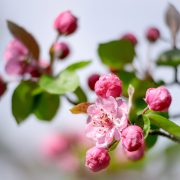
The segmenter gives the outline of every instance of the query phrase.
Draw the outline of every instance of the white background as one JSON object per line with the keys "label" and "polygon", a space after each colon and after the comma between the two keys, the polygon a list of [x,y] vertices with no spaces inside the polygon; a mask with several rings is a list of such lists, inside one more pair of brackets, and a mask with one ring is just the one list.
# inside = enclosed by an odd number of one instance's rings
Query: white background
{"label": "white background", "polygon": [[[93,72],[98,72],[102,73],[107,72],[105,68],[101,66],[96,51],[98,43],[107,41],[113,39],[117,39],[123,33],[128,31],[132,32],[137,36],[139,43],[137,49],[138,53],[143,60],[145,67],[146,61],[147,44],[144,38],[145,30],[150,26],[157,26],[165,37],[169,38],[169,32],[164,22],[163,15],[169,2],[173,3],[180,11],[180,0],[174,0],[170,1],[164,0],[95,0],[32,0],[28,1],[24,0],[0,0],[0,73],[4,75],[3,66],[3,55],[5,47],[12,37],[8,31],[6,24],[7,19],[14,21],[28,30],[36,37],[41,46],[42,53],[41,54],[42,59],[48,59],[48,48],[54,39],[56,34],[52,26],[55,18],[59,13],[65,10],[70,10],[78,17],[79,27],[76,33],[63,40],[70,44],[72,51],[71,55],[66,62],[59,63],[57,69],[59,69],[76,60],[80,60],[93,59],[93,64],[88,68],[79,72],[84,89],[88,91],[86,80],[87,76]],[[69,105],[64,100],[61,110],[52,123],[47,123],[38,121],[32,116],[25,122],[19,126],[17,126],[14,119],[11,114],[11,95],[16,83],[9,85],[8,91],[0,101],[0,141],[2,148],[0,146],[0,179],[12,180],[41,179],[56,179],[57,172],[50,172],[51,178],[42,170],[37,170],[38,163],[34,162],[37,155],[38,144],[43,135],[54,129],[77,129],[85,125],[85,117],[73,116],[68,112]],[[174,86],[169,89],[173,94],[174,101],[172,105],[171,112],[179,112],[179,102],[176,100],[180,98],[178,87]],[[156,79],[162,78],[168,81],[172,79],[172,72],[166,68],[158,72],[154,72]],[[158,42],[152,50],[152,58],[156,56],[159,51],[168,48],[168,44]],[[25,170],[19,169],[13,162],[13,158],[26,168]],[[162,148],[164,141],[157,147]],[[158,173],[156,167],[153,171]],[[5,78],[9,81],[9,76]],[[145,174],[140,177],[143,178]]]}

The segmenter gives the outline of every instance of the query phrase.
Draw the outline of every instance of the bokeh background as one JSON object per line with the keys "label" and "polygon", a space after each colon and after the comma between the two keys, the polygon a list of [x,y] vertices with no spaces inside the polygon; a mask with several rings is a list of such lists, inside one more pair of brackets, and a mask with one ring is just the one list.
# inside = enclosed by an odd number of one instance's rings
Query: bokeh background
{"label": "bokeh background", "polygon": [[[3,59],[4,50],[7,44],[12,38],[7,29],[6,22],[7,18],[21,25],[31,32],[37,39],[41,47],[41,55],[43,59],[48,59],[48,51],[49,47],[55,38],[55,32],[53,29],[53,22],[55,18],[61,11],[70,10],[79,18],[79,27],[76,33],[66,39],[72,50],[71,55],[62,63],[57,66],[57,71],[68,64],[78,60],[92,59],[93,63],[86,69],[79,71],[79,75],[84,89],[89,92],[91,99],[95,98],[87,86],[87,76],[94,72],[103,73],[108,71],[99,61],[96,50],[98,43],[107,41],[113,39],[118,39],[124,33],[128,31],[134,33],[137,37],[139,42],[137,47],[137,51],[142,60],[143,66],[146,66],[147,43],[144,39],[145,31],[149,26],[154,26],[158,27],[163,35],[168,38],[170,37],[169,33],[164,21],[164,14],[169,2],[173,4],[180,11],[180,0],[150,0],[128,0],[124,1],[120,0],[100,0],[96,1],[90,0],[33,0],[29,1],[21,0],[0,0],[0,72],[5,75],[3,68],[4,64]],[[16,83],[12,83],[8,88],[8,90],[0,101],[0,179],[13,180],[37,180],[42,179],[44,180],[75,179],[75,177],[67,177],[64,172],[51,166],[44,165],[39,154],[39,143],[45,135],[57,129],[62,131],[71,130],[80,131],[85,125],[85,116],[72,116],[68,110],[71,106],[66,100],[62,101],[63,106],[53,121],[50,123],[39,121],[32,116],[19,126],[16,123],[11,113],[11,96]],[[154,148],[148,153],[149,161],[143,168],[136,170],[130,170],[124,171],[113,177],[113,179],[147,179],[178,180],[180,176],[180,148],[166,139],[160,138]],[[170,112],[173,113],[179,112],[180,103],[178,101],[180,95],[178,87],[175,85],[170,88],[174,100]],[[164,78],[167,82],[172,80],[173,73],[171,70],[164,68],[154,72],[156,79]],[[168,48],[168,44],[159,42],[153,48],[151,54],[151,58],[156,57],[161,50]],[[167,150],[168,146],[174,146]],[[7,76],[6,80],[11,80]]]}

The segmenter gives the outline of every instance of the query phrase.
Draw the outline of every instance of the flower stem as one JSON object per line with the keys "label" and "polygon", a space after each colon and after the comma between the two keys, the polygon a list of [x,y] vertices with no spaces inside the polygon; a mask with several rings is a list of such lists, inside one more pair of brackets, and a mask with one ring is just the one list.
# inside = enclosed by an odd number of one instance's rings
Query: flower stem
{"label": "flower stem", "polygon": [[149,135],[159,135],[170,139],[175,142],[180,143],[180,138],[174,136],[164,132],[157,130],[151,130],[149,133]]}
{"label": "flower stem", "polygon": [[148,106],[143,110],[142,115],[146,113],[147,110],[148,112],[149,108]]}

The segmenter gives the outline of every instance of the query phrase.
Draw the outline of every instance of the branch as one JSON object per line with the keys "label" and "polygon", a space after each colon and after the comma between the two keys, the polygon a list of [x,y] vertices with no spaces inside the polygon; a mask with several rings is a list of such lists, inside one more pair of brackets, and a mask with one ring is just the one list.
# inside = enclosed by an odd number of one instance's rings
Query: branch
{"label": "branch", "polygon": [[149,135],[159,135],[170,139],[175,142],[180,143],[180,138],[178,138],[174,136],[158,130],[151,130],[149,133]]}

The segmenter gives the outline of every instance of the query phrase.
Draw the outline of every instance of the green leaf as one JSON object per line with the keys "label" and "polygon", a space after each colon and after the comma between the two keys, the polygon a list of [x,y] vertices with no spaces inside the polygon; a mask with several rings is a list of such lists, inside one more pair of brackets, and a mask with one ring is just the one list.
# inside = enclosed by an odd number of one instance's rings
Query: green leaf
{"label": "green leaf", "polygon": [[72,64],[68,66],[65,70],[72,71],[74,71],[85,67],[89,65],[91,62],[92,61],[88,60],[86,61],[80,61]]}
{"label": "green leaf", "polygon": [[20,40],[27,48],[31,54],[34,59],[38,60],[39,58],[40,51],[39,46],[37,42],[33,36],[22,27],[21,27],[13,22],[11,21],[7,21],[8,28],[12,35],[16,38]]}
{"label": "green leaf", "polygon": [[152,124],[160,128],[161,128],[166,131],[170,134],[176,136],[176,137],[180,137],[180,126],[171,121],[164,117],[155,113],[151,112],[144,115],[146,116],[150,119],[151,123]]}
{"label": "green leaf", "polygon": [[77,105],[78,104],[82,102],[87,102],[88,101],[87,97],[85,93],[81,87],[78,87],[74,92],[74,93],[77,97],[78,101]]}
{"label": "green leaf", "polygon": [[31,114],[33,110],[34,100],[32,95],[32,91],[38,86],[34,83],[29,81],[24,81],[20,83],[15,90],[12,97],[12,111],[14,118],[15,116],[16,121],[18,124],[22,122]]}
{"label": "green leaf", "polygon": [[143,130],[144,134],[144,139],[146,139],[149,133],[150,129],[150,121],[148,117],[147,116],[143,116],[144,124]]}
{"label": "green leaf", "polygon": [[129,41],[123,40],[115,40],[117,41],[113,41],[105,43],[99,45],[98,49],[98,53],[100,58],[103,63],[111,67],[111,68],[120,69],[126,64],[129,63],[131,63],[135,55],[135,53],[134,46]]}
{"label": "green leaf", "polygon": [[43,120],[49,121],[53,119],[57,112],[59,107],[60,102],[59,97],[59,95],[50,94],[46,92],[45,92],[41,93],[41,94],[37,96],[36,101],[36,106],[34,110],[34,113],[38,119]]}
{"label": "green leaf", "polygon": [[68,92],[72,92],[76,90],[79,85],[79,79],[77,75],[74,71],[71,71],[65,70],[56,77],[54,78],[50,76],[45,75],[40,78],[39,84],[41,88],[48,92],[52,94],[57,94],[59,95],[64,94]]}
{"label": "green leaf", "polygon": [[156,135],[148,135],[148,136],[145,140],[146,148],[149,149],[153,147],[156,143],[158,139],[158,136]]}
{"label": "green leaf", "polygon": [[179,65],[180,63],[180,51],[179,49],[175,49],[173,50],[169,50],[162,53],[157,60],[157,65],[162,66],[170,66],[175,67]]}

